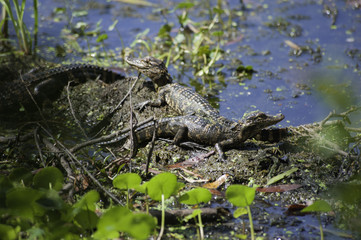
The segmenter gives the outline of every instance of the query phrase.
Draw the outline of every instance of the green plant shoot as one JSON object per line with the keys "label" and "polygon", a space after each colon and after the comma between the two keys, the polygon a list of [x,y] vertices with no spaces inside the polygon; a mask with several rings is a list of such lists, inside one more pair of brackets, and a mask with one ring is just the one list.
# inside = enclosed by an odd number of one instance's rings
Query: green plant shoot
{"label": "green plant shoot", "polygon": [[254,201],[256,189],[241,185],[232,185],[227,188],[226,193],[226,197],[229,202],[238,207],[246,208],[248,214],[250,225],[251,235],[251,239],[253,240],[255,239],[253,223],[250,207],[249,207],[252,203]]}
{"label": "green plant shoot", "polygon": [[[331,207],[326,201],[322,200],[318,200],[314,202],[314,203],[307,207],[301,210],[301,212],[310,212],[325,213],[329,212],[333,209]],[[324,239],[322,223],[320,217],[319,213],[318,215],[318,219],[320,228],[320,236],[321,240],[323,240]]]}
{"label": "green plant shoot", "polygon": [[164,203],[165,199],[168,199],[171,195],[175,193],[178,188],[177,179],[177,178],[174,174],[165,172],[157,175],[152,178],[147,185],[147,187],[148,195],[154,200],[163,202],[162,203],[162,210],[161,229],[159,235],[157,239],[161,239],[162,235],[163,235],[165,219],[165,207]]}
{"label": "green plant shoot", "polygon": [[119,175],[113,180],[113,186],[121,190],[127,190],[126,198],[127,200],[127,206],[129,209],[129,190],[132,189],[133,189],[140,185],[141,181],[141,179],[139,175],[134,173],[127,173]]}
{"label": "green plant shoot", "polygon": [[[179,199],[180,202],[189,205],[194,205],[202,203],[206,203],[210,201],[212,197],[212,195],[208,189],[202,188],[196,188],[189,191],[182,195]],[[198,222],[200,235],[200,239],[204,239],[204,234],[202,221],[201,216],[201,212],[203,212],[199,209],[197,209],[190,215],[194,216],[198,216]]]}

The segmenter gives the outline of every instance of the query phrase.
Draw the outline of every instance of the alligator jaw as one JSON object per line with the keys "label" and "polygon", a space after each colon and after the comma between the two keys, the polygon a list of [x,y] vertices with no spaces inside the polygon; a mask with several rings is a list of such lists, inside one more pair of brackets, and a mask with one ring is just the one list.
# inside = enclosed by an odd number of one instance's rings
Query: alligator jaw
{"label": "alligator jaw", "polygon": [[167,69],[164,63],[160,60],[150,56],[147,56],[143,58],[132,58],[128,56],[124,59],[130,66],[134,68],[141,73],[147,76],[152,80],[155,85],[156,88],[172,83],[172,79],[169,74]]}
{"label": "alligator jaw", "polygon": [[271,115],[266,114],[262,112],[258,112],[249,116],[241,123],[242,131],[242,137],[244,140],[252,137],[256,135],[263,129],[270,126],[274,125],[283,120],[285,116],[283,114]]}

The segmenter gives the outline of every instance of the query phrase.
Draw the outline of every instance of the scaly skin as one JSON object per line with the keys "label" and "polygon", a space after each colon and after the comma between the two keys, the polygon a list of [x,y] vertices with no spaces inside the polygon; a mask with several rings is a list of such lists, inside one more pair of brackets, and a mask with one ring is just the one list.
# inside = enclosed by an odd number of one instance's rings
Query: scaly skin
{"label": "scaly skin", "polygon": [[[183,86],[177,83],[172,83],[172,79],[163,61],[150,56],[142,58],[132,58],[128,57],[125,59],[128,64],[151,79],[158,93],[158,98],[152,101],[148,101],[142,104],[143,107],[147,104],[155,107],[160,106],[165,103],[182,115],[190,115],[195,114],[207,118],[214,123],[221,124],[231,130],[238,128],[242,125],[242,120],[238,122],[230,120],[220,115],[219,111],[212,107],[209,102],[191,89]],[[265,141],[265,140],[273,142],[287,136],[288,132],[286,128],[281,129],[264,129],[256,134],[255,138]]]}
{"label": "scaly skin", "polygon": [[89,79],[95,79],[100,75],[100,79],[107,83],[111,83],[119,79],[123,79],[126,77],[101,67],[87,64],[72,64],[70,65],[65,65],[47,70],[36,73],[26,73],[16,80],[11,82],[4,82],[0,90],[0,113],[7,111],[18,111],[19,107],[22,106],[32,108],[34,107],[34,103],[31,97],[31,95],[40,107],[46,99],[53,101],[57,99],[63,89],[68,83],[70,81],[74,81],[74,84],[83,83]]}
{"label": "scaly skin", "polygon": [[[215,145],[216,148],[219,154],[220,159],[224,159],[223,149],[235,148],[248,139],[257,135],[262,129],[275,124],[284,119],[284,115],[280,114],[275,116],[271,116],[261,112],[257,112],[247,117],[243,122],[238,124],[232,129],[223,125],[223,124],[213,122],[211,119],[194,115],[181,116],[170,118],[163,118],[158,121],[158,127],[156,133],[156,138],[174,138],[174,143],[177,144],[187,140],[206,145]],[[134,131],[137,144],[151,141],[153,134],[155,124],[152,122],[137,128]],[[107,142],[101,143],[99,145],[111,145],[119,143],[128,137],[130,133],[127,133]]]}
{"label": "scaly skin", "polygon": [[[172,83],[172,79],[163,61],[150,56],[147,56],[143,58],[134,58],[128,57],[125,59],[128,64],[151,79],[158,93],[158,98],[152,101],[148,101],[142,104],[142,106],[147,104],[151,106],[158,107],[165,103],[182,115],[191,115],[193,114],[208,118],[210,120],[215,123],[221,124],[231,129],[239,127],[238,125],[243,123],[228,119],[220,115],[219,111],[211,106],[208,101],[190,88],[181,85],[177,83]],[[264,131],[260,137],[264,140],[266,135],[270,135],[271,138],[276,135],[274,131],[271,133]],[[280,137],[286,135],[287,130],[283,130],[278,134]]]}
{"label": "scaly skin", "polygon": [[142,58],[132,58],[128,57],[125,59],[128,64],[151,79],[158,93],[158,99],[152,101],[148,101],[142,104],[157,107],[165,103],[182,115],[189,115],[194,114],[206,117],[216,122],[231,126],[237,123],[228,119],[227,119],[219,114],[219,111],[211,106],[208,101],[190,88],[181,85],[177,83],[172,83],[172,79],[167,69],[162,61],[150,56]]}

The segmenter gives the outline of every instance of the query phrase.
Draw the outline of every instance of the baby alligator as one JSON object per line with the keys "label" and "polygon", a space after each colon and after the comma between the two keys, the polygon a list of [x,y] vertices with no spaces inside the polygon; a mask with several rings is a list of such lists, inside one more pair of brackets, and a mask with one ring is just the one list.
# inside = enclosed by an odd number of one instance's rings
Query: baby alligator
{"label": "baby alligator", "polygon": [[[215,146],[219,154],[220,159],[224,159],[224,155],[223,150],[237,147],[248,139],[253,137],[259,133],[262,129],[275,124],[284,119],[284,115],[280,114],[273,116],[261,112],[257,112],[250,115],[244,120],[231,129],[219,123],[215,123],[208,118],[192,115],[181,116],[170,118],[163,118],[158,121],[158,127],[156,130],[156,138],[173,138],[174,143],[178,145],[182,142],[187,141],[191,141],[202,144]],[[148,142],[152,140],[155,125],[154,121],[135,129],[135,139],[137,144]],[[130,135],[127,133],[107,142],[101,143],[99,145],[112,145],[124,140]]]}
{"label": "baby alligator", "polygon": [[151,79],[158,93],[158,99],[142,103],[142,107],[148,105],[155,107],[158,107],[165,103],[182,115],[189,115],[193,114],[201,116],[207,117],[216,122],[232,126],[236,123],[220,115],[218,110],[217,110],[210,105],[208,101],[190,88],[181,85],[177,83],[172,83],[172,79],[166,67],[162,61],[150,56],[142,58],[132,58],[128,57],[125,59],[128,64]]}
{"label": "baby alligator", "polygon": [[124,79],[126,77],[101,67],[87,64],[72,64],[70,65],[66,65],[35,73],[27,73],[23,75],[17,80],[9,82],[3,82],[0,91],[0,113],[7,111],[17,111],[21,105],[22,106],[31,108],[35,107],[33,98],[40,107],[45,100],[55,101],[59,97],[62,90],[67,85],[69,81],[74,81],[74,84],[83,83],[89,79],[96,79],[98,76],[103,82],[110,83],[120,79]]}
{"label": "baby alligator", "polygon": [[[125,59],[128,64],[151,79],[158,93],[158,99],[147,101],[141,104],[141,107],[148,105],[156,107],[166,103],[177,112],[183,115],[191,115],[193,114],[208,118],[212,122],[224,125],[226,127],[232,129],[238,126],[239,122],[228,119],[220,115],[219,111],[211,106],[208,101],[190,88],[171,82],[173,81],[163,61],[150,56],[147,56],[143,58],[134,58],[128,57]],[[285,129],[264,129],[255,137],[260,140],[265,140],[273,142],[285,137],[288,131]]]}

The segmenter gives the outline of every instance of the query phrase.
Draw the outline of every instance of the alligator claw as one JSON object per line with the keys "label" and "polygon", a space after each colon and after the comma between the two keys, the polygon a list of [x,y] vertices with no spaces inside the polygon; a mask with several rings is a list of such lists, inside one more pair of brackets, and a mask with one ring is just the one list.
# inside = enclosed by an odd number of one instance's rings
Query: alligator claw
{"label": "alligator claw", "polygon": [[220,154],[218,160],[216,161],[221,162],[226,162],[226,156],[224,154]]}
{"label": "alligator claw", "polygon": [[219,156],[218,161],[220,162],[224,162],[226,161],[226,157],[222,148],[218,142],[217,144],[216,142],[215,147],[217,151]]}
{"label": "alligator claw", "polygon": [[208,149],[199,144],[198,144],[194,142],[184,142],[180,143],[181,148],[182,147],[186,147],[192,149],[196,149],[205,150],[207,151]]}
{"label": "alligator claw", "polygon": [[140,111],[143,111],[147,105],[148,105],[150,101],[148,100],[149,101],[145,101],[136,105],[135,106],[134,108]]}

